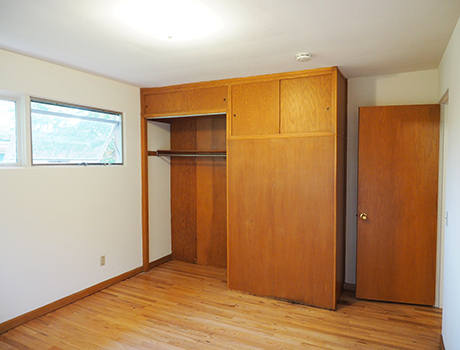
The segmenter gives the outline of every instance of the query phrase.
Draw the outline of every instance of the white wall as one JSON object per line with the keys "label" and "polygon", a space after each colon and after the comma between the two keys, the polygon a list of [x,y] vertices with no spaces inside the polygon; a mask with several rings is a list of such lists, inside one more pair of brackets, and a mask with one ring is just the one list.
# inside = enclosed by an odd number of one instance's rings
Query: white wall
{"label": "white wall", "polygon": [[452,350],[460,348],[460,231],[460,124],[460,21],[459,21],[447,47],[439,68],[439,88],[438,98],[442,97],[447,90],[449,90],[448,114],[445,122],[447,136],[446,165],[446,209],[448,213],[448,224],[445,228],[443,303],[443,320],[442,333],[446,349]]}
{"label": "white wall", "polygon": [[[0,323],[8,320],[138,267],[142,265],[140,137],[140,92],[138,88],[27,57],[0,50],[0,89],[13,91],[41,98],[123,112],[124,142],[124,165],[107,167],[102,166],[74,167],[61,166],[9,168],[0,168]],[[101,254],[106,256],[106,266],[99,267]]]}
{"label": "white wall", "polygon": [[[149,261],[152,262],[172,253],[171,238],[171,200],[170,195],[171,191],[170,182],[170,159],[162,157],[149,157],[148,182],[149,180]],[[151,151],[170,149],[170,128],[169,124],[156,122],[148,122],[148,149]]]}
{"label": "white wall", "polygon": [[347,212],[346,235],[346,263],[345,282],[354,284],[356,280],[356,237],[357,215],[357,167],[358,161],[357,157],[358,151],[358,107],[362,106],[424,104],[439,103],[437,88],[438,75],[437,69],[399,74],[348,79],[348,127],[347,182]]}

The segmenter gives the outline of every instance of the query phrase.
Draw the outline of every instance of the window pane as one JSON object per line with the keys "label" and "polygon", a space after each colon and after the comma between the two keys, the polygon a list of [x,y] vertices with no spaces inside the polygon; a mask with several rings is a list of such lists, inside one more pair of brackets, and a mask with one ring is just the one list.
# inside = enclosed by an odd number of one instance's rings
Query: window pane
{"label": "window pane", "polygon": [[31,101],[32,154],[32,164],[76,164],[80,163],[101,164],[111,163],[116,164],[122,163],[121,130],[121,114],[112,113],[39,101]]}
{"label": "window pane", "polygon": [[17,157],[16,126],[16,101],[4,100],[0,99],[0,164],[13,164],[17,163]]}

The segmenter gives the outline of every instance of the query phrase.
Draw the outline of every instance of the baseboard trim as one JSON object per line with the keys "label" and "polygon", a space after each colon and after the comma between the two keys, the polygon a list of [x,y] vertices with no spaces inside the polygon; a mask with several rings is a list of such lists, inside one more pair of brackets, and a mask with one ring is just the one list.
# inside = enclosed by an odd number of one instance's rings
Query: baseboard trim
{"label": "baseboard trim", "polygon": [[356,292],[356,284],[346,283],[344,283],[343,286],[343,290],[352,292]]}
{"label": "baseboard trim", "polygon": [[445,350],[445,346],[443,341],[443,337],[441,333],[440,338],[440,348],[441,350]]}
{"label": "baseboard trim", "polygon": [[95,293],[104,289],[112,285],[134,276],[142,272],[143,268],[139,267],[110,279],[102,282],[83,290],[36,309],[0,324],[0,334],[1,334],[22,324],[46,314]]}
{"label": "baseboard trim", "polygon": [[156,260],[149,263],[149,270],[153,269],[153,268],[165,263],[172,260],[173,259],[172,254],[170,254],[162,258]]}

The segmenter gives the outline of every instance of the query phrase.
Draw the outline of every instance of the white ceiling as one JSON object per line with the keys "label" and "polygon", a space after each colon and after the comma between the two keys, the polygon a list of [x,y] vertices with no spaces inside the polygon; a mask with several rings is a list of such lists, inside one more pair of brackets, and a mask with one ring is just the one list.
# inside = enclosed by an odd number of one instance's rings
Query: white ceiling
{"label": "white ceiling", "polygon": [[[164,41],[136,30],[120,20],[116,10],[118,5],[128,0],[0,0],[0,48],[23,54],[142,87],[151,87],[290,71],[338,65],[347,78],[396,73],[437,68],[460,14],[460,0],[197,0],[219,16],[223,25],[219,31],[205,38],[189,41]],[[295,53],[308,52],[314,56],[309,62],[300,63],[295,60]]]}

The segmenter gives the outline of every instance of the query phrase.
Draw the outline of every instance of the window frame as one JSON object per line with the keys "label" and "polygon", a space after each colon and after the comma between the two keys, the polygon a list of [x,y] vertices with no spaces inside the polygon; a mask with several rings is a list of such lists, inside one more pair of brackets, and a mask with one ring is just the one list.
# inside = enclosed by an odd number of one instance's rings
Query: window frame
{"label": "window frame", "polygon": [[[122,112],[99,108],[64,102],[36,97],[31,96],[28,101],[29,114],[29,118],[28,122],[30,130],[30,134],[29,138],[30,144],[30,165],[34,167],[37,166],[123,166],[125,161],[124,129],[124,113]],[[120,134],[119,138],[120,146],[116,148],[119,149],[121,161],[114,163],[92,162],[83,161],[81,162],[72,162],[66,163],[64,162],[34,163],[33,148],[32,113],[32,104],[33,102],[53,105],[66,108],[74,108],[93,112],[117,115],[120,119],[118,128]]]}
{"label": "window frame", "polygon": [[25,166],[25,158],[26,160],[25,151],[26,148],[24,143],[25,139],[26,128],[26,124],[24,121],[26,99],[24,95],[17,93],[8,91],[0,90],[0,100],[11,101],[15,103],[15,116],[16,158],[16,162],[12,162],[6,163],[0,162],[0,168],[12,168]]}

